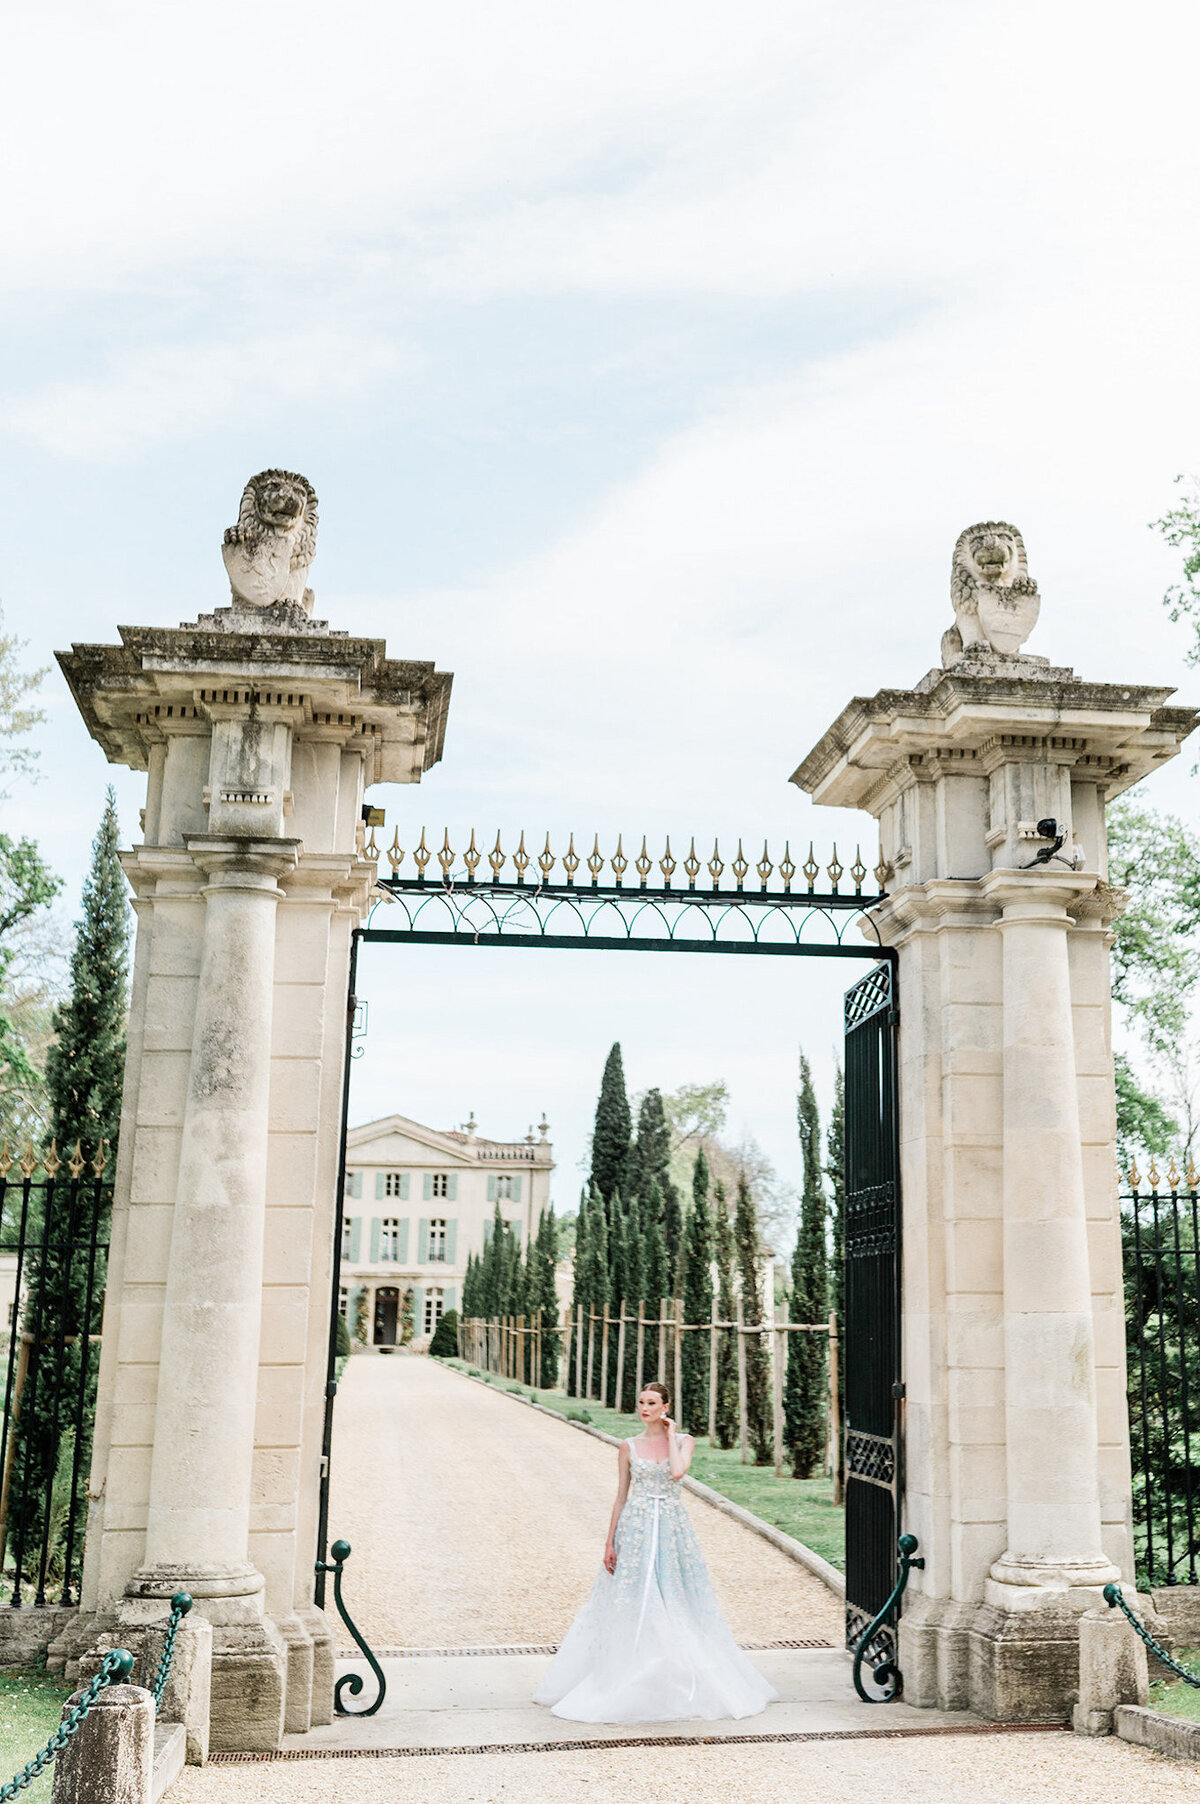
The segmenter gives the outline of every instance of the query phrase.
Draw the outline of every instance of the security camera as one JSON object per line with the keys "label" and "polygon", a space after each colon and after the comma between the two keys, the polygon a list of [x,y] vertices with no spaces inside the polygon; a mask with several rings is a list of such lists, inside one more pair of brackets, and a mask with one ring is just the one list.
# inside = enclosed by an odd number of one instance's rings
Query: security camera
{"label": "security camera", "polygon": [[1057,840],[1060,844],[1066,839],[1068,832],[1068,826],[1052,817],[1047,817],[1039,820],[1036,824],[1036,834],[1040,839]]}
{"label": "security camera", "polygon": [[1045,817],[1037,821],[1034,836],[1048,842],[1023,869],[1030,869],[1047,866],[1052,860],[1076,869],[1073,863],[1059,856],[1060,849],[1069,835],[1069,826],[1053,817]]}

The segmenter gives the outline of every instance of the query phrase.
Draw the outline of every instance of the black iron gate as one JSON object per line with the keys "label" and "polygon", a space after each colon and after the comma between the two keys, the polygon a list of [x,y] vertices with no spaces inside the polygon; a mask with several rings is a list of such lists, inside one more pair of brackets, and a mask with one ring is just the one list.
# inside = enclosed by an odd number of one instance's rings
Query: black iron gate
{"label": "black iron gate", "polygon": [[[883,961],[852,987],[845,997],[845,1311],[846,1624],[848,1645],[853,1646],[887,1600],[897,1579],[897,1544],[902,1477],[903,1392],[900,1358],[900,1206],[896,1072],[897,1007],[894,964]],[[895,1630],[884,1624],[867,1650],[868,1662],[895,1659]]]}
{"label": "black iron gate", "polygon": [[[386,855],[393,875],[378,884],[388,926],[355,930],[347,1002],[342,1134],[333,1251],[332,1314],[339,1310],[350,1074],[363,1003],[358,993],[360,948],[373,944],[462,944],[869,959],[873,967],[846,996],[846,1444],[847,1640],[852,1646],[888,1599],[897,1575],[896,1544],[902,1480],[899,1363],[899,1171],[895,1041],[897,1021],[894,955],[858,929],[884,894],[862,889],[868,874],[858,853],[848,871],[834,854],[823,874],[812,854],[797,868],[786,846],[782,861],[745,859],[740,842],[734,859],[723,862],[716,844],[706,864],[691,850],[677,862],[669,848],[656,866],[645,848],[632,860],[618,846],[609,860],[598,849],[582,860],[570,842],[559,881],[549,844],[534,858],[525,851],[524,835],[513,855],[496,848],[485,857],[492,876],[477,878],[484,856],[472,841],[461,857],[450,848],[448,834],[435,854],[423,835],[412,856],[416,877],[398,876],[406,855],[396,840]],[[319,1514],[316,1602],[324,1602],[333,1419],[337,1363],[336,1320],[331,1320],[324,1446]],[[879,1628],[865,1652],[871,1664],[894,1650],[894,1628]],[[426,868],[436,862],[441,874],[426,878]]]}

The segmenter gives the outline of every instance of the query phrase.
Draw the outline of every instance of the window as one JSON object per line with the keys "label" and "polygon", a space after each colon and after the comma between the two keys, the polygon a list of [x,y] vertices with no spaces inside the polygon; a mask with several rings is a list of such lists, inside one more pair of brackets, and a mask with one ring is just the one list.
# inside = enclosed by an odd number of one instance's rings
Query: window
{"label": "window", "polygon": [[384,1196],[400,1198],[404,1193],[403,1179],[405,1174],[397,1171],[391,1171],[384,1174]]}
{"label": "window", "polygon": [[428,1262],[444,1262],[446,1258],[447,1221],[443,1218],[434,1218],[429,1221],[428,1234]]}
{"label": "window", "polygon": [[398,1262],[401,1257],[401,1221],[397,1218],[383,1218],[381,1224],[379,1258],[381,1262]]}
{"label": "window", "polygon": [[503,1201],[513,1201],[513,1178],[511,1174],[497,1175],[496,1182],[496,1200]]}
{"label": "window", "polygon": [[347,1287],[343,1286],[339,1288],[339,1311],[343,1318],[348,1321],[349,1292]]}
{"label": "window", "polygon": [[425,1290],[424,1305],[424,1336],[431,1336],[444,1311],[444,1291],[438,1287]]}
{"label": "window", "polygon": [[342,1260],[347,1261],[351,1258],[352,1229],[353,1225],[351,1218],[345,1217],[343,1221],[341,1255]]}
{"label": "window", "polygon": [[449,1176],[445,1173],[432,1173],[431,1193],[433,1197],[444,1198],[449,1197]]}

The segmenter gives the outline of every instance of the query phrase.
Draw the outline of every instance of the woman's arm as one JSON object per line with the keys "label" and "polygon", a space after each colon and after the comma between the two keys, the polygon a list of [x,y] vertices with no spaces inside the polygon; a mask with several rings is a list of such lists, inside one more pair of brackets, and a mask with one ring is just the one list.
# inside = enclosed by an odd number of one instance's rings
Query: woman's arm
{"label": "woman's arm", "polygon": [[630,1459],[628,1443],[621,1443],[618,1456],[619,1476],[617,1493],[612,1512],[604,1554],[604,1565],[610,1575],[614,1573],[616,1564],[615,1533],[628,1494],[630,1481]]}
{"label": "woman's arm", "polygon": [[664,1418],[668,1436],[668,1457],[672,1479],[678,1479],[685,1475],[689,1468],[694,1450],[694,1439],[690,1434],[679,1435],[675,1422],[669,1418]]}

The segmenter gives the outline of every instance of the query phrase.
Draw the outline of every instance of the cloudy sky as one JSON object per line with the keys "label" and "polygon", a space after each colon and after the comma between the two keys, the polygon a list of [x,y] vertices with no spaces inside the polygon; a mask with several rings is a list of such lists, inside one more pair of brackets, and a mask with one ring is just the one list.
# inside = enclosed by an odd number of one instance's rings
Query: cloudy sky
{"label": "cloudy sky", "polygon": [[[1059,0],[739,5],[375,0],[166,6],[45,1],[10,13],[0,35],[2,365],[0,597],[38,664],[71,640],[109,640],[118,622],[174,624],[224,600],[219,544],[247,475],[272,463],[303,470],[321,495],[318,614],[456,673],[445,759],[420,788],[377,793],[399,831],[637,835],[853,844],[872,824],[812,809],[786,778],[849,695],[914,681],[936,658],[957,531],[983,517],[1021,526],[1044,605],[1032,648],[1098,679],[1130,675],[1200,691],[1160,602],[1174,559],[1146,525],[1171,503],[1173,476],[1200,468],[1195,7],[1148,0],[1117,29]],[[371,1033],[355,1113],[400,1109],[442,1126],[475,1112],[485,1133],[508,1137],[549,1112],[569,1203],[605,1050],[621,1038],[633,1087],[726,1077],[734,1114],[795,1175],[792,1099],[799,1042],[827,1082],[845,966],[461,951],[370,954]],[[40,836],[75,899],[106,781],[116,780],[126,840],[136,839],[142,778],[106,768],[55,673],[44,683],[43,782],[8,805],[8,825]],[[1199,789],[1187,754],[1155,781],[1153,800],[1195,818]]]}

